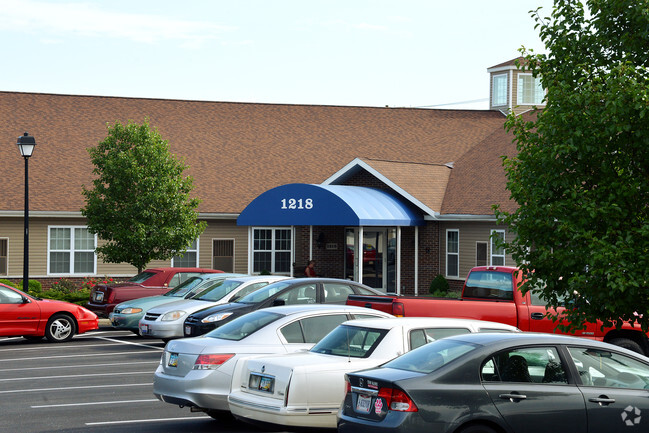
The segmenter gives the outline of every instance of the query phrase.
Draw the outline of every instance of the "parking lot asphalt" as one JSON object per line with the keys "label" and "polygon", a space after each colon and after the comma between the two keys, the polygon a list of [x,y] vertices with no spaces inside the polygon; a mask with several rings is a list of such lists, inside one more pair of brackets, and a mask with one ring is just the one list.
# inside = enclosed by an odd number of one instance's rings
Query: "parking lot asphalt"
{"label": "parking lot asphalt", "polygon": [[260,433],[266,431],[240,422],[221,424],[205,414],[158,401],[152,393],[153,377],[165,344],[159,339],[144,339],[129,332],[113,330],[107,320],[101,320],[99,330],[76,336],[68,343],[53,344],[44,339],[36,342],[20,338],[0,338],[0,432],[42,433],[57,432],[90,432],[94,433],[136,430],[140,433],[155,432],[184,432]]}

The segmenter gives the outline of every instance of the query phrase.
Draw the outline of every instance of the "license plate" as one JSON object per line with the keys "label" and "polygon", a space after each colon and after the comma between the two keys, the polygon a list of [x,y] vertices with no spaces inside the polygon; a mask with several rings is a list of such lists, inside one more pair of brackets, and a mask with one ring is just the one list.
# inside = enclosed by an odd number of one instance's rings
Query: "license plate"
{"label": "license plate", "polygon": [[149,326],[145,324],[141,324],[140,327],[140,333],[143,335],[145,335],[149,333],[150,331]]}
{"label": "license plate", "polygon": [[103,301],[104,295],[104,293],[102,292],[96,292],[94,295],[94,299],[96,302],[100,302]]}
{"label": "license plate", "polygon": [[266,376],[257,374],[250,374],[250,381],[249,386],[253,389],[265,392],[272,393],[274,392],[274,378],[270,376]]}
{"label": "license plate", "polygon": [[168,364],[169,367],[177,367],[178,363],[178,354],[176,353],[170,353]]}
{"label": "license plate", "polygon": [[367,414],[370,412],[371,402],[372,398],[369,396],[362,395],[358,395],[358,397],[356,405],[356,412]]}
{"label": "license plate", "polygon": [[185,326],[184,331],[185,335],[191,335],[191,327],[189,326]]}

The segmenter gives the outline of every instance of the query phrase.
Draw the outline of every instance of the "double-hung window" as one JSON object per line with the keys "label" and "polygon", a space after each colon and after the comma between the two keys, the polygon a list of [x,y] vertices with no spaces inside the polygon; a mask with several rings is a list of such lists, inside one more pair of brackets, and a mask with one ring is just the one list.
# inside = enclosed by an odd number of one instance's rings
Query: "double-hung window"
{"label": "double-hung window", "polygon": [[292,229],[278,228],[255,228],[253,231],[253,273],[268,272],[272,274],[289,274],[291,269]]}
{"label": "double-hung window", "polygon": [[543,103],[544,94],[544,90],[542,86],[540,77],[535,78],[532,74],[526,73],[520,73],[518,76],[517,103],[519,105],[537,105]]}
{"label": "double-hung window", "polygon": [[48,230],[48,274],[96,274],[96,258],[95,251],[97,240],[96,235],[90,233],[86,227],[72,226],[50,226]]}
{"label": "double-hung window", "polygon": [[505,266],[505,251],[502,242],[505,242],[505,230],[491,230],[491,246],[490,265],[495,266]]}
{"label": "double-hung window", "polygon": [[447,230],[446,253],[447,260],[446,261],[446,275],[450,277],[459,277],[459,230],[453,229],[455,230]]}
{"label": "double-hung window", "polygon": [[183,256],[178,255],[174,256],[172,260],[172,267],[198,267],[198,240],[195,240],[187,249],[182,255]]}

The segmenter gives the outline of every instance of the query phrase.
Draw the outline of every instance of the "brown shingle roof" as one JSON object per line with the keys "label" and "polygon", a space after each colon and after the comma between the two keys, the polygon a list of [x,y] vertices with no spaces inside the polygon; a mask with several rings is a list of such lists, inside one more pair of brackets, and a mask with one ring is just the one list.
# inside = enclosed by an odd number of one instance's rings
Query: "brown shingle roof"
{"label": "brown shingle roof", "polygon": [[132,119],[140,124],[146,116],[169,143],[172,153],[184,158],[190,167],[186,172],[194,177],[194,194],[202,199],[199,211],[205,213],[239,213],[254,198],[270,188],[291,182],[320,183],[355,158],[421,163],[421,170],[412,168],[396,174],[386,167],[381,168],[397,179],[403,179],[404,188],[424,202],[434,204],[440,202],[442,176],[432,173],[434,165],[460,160],[464,155],[497,131],[501,130],[505,118],[498,112],[470,110],[452,110],[232,103],[0,92],[0,156],[4,166],[0,211],[23,210],[24,164],[15,145],[17,137],[27,131],[36,138],[37,146],[29,162],[30,211],[78,211],[84,205],[81,184],[91,186],[92,168],[86,148],[97,145],[107,134],[105,124]]}

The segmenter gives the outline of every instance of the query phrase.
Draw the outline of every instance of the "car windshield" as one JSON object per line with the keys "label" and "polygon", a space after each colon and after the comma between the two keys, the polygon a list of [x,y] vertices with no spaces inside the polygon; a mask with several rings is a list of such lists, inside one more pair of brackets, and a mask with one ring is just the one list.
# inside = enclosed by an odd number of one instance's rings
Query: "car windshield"
{"label": "car windshield", "polygon": [[200,284],[205,280],[199,277],[192,277],[185,281],[171,290],[165,293],[163,296],[174,297],[184,297],[194,289],[198,288]]}
{"label": "car windshield", "polygon": [[252,304],[256,304],[265,300],[278,293],[293,283],[294,282],[288,282],[280,281],[266,286],[254,292],[249,294],[237,301],[237,302],[241,303]]}
{"label": "car windshield", "polygon": [[128,282],[137,283],[142,283],[149,279],[150,278],[156,274],[152,272],[145,271],[140,273],[128,280],[127,279]]}
{"label": "car windshield", "polygon": [[477,345],[462,341],[445,339],[441,339],[425,345],[406,353],[399,357],[382,365],[382,367],[391,368],[422,373],[430,373],[436,370],[478,347]]}
{"label": "car windshield", "polygon": [[208,333],[204,336],[208,337],[227,340],[239,341],[284,316],[266,311],[255,311],[235,319]]}
{"label": "car windshield", "polygon": [[311,352],[338,356],[357,358],[368,358],[381,341],[388,331],[383,329],[364,328],[344,325],[340,325],[328,334],[317,344],[311,350]]}
{"label": "car windshield", "polygon": [[219,280],[206,289],[201,291],[191,298],[206,301],[210,301],[214,302],[221,299],[234,290],[243,283],[239,281],[225,280]]}

